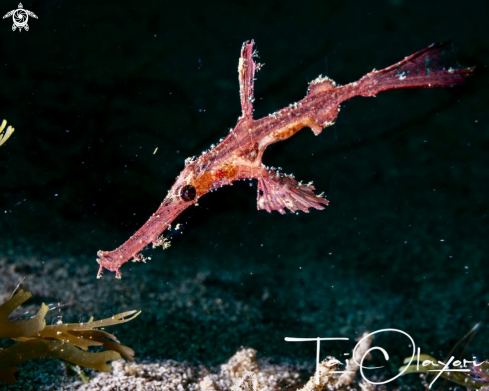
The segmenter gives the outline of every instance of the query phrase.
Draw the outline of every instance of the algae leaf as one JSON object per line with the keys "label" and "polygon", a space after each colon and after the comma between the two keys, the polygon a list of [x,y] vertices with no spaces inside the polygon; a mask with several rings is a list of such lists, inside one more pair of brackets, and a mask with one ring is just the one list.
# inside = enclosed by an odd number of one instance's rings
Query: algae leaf
{"label": "algae leaf", "polygon": [[12,126],[8,126],[8,127],[9,128],[5,129],[7,123],[6,120],[3,120],[0,126],[0,146],[5,143],[15,130]]}
{"label": "algae leaf", "polygon": [[[97,328],[120,324],[130,321],[140,314],[140,311],[129,311],[115,315],[110,318],[94,321],[92,316],[88,322],[82,323],[62,323],[46,326],[45,317],[49,309],[44,303],[36,315],[29,319],[13,322],[8,321],[9,315],[18,307],[31,297],[31,293],[21,290],[0,307],[0,338],[10,338],[20,342],[0,351],[0,381],[10,384],[14,384],[16,380],[14,374],[18,369],[17,364],[31,359],[48,357],[61,359],[80,366],[106,372],[111,371],[111,365],[107,362],[120,359],[122,354],[128,361],[134,361],[134,351],[129,347],[120,344],[119,340],[113,335]],[[108,350],[97,352],[89,352],[88,347],[95,346],[106,348]]]}

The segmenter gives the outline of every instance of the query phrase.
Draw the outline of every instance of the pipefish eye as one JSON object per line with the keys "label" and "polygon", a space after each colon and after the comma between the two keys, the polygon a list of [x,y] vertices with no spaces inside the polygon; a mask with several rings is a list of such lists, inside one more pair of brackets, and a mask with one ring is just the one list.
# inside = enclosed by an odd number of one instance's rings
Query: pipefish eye
{"label": "pipefish eye", "polygon": [[181,189],[180,194],[183,200],[187,201],[191,201],[195,198],[196,194],[196,189],[191,185],[186,185]]}

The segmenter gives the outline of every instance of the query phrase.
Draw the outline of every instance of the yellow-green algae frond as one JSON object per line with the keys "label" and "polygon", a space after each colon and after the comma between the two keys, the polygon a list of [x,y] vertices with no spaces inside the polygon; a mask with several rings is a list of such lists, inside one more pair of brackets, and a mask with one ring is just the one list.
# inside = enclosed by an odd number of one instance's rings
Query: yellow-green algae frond
{"label": "yellow-green algae frond", "polygon": [[6,120],[3,120],[0,126],[0,146],[4,144],[10,136],[11,136],[15,129],[11,126],[9,126],[5,129],[7,123]]}
{"label": "yellow-green algae frond", "polygon": [[[31,293],[21,290],[0,306],[0,338],[10,338],[20,342],[5,349],[0,349],[0,381],[10,384],[14,384],[16,380],[14,374],[18,369],[17,364],[31,359],[48,357],[61,359],[80,366],[106,372],[111,371],[111,365],[107,362],[120,359],[122,354],[128,361],[134,361],[134,351],[129,347],[122,345],[114,335],[97,329],[103,327],[125,323],[135,318],[141,312],[129,311],[118,314],[110,318],[94,321],[92,316],[88,322],[82,323],[62,323],[46,326],[45,317],[49,309],[44,303],[36,315],[29,319],[12,322],[7,320],[11,313],[31,297]],[[97,352],[89,352],[88,348],[92,346],[102,347],[108,350]]]}

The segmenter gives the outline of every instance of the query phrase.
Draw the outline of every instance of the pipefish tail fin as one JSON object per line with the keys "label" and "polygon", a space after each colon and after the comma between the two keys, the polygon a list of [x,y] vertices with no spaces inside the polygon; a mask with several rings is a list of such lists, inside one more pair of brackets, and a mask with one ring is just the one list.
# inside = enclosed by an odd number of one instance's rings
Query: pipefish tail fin
{"label": "pipefish tail fin", "polygon": [[401,88],[410,88],[423,87],[427,88],[436,87],[448,87],[463,84],[467,78],[473,73],[475,67],[463,67],[456,61],[454,52],[451,43],[436,43],[409,56],[403,60],[387,68],[377,71],[375,70],[362,77],[357,83],[359,91],[358,95],[365,96],[373,96],[382,91]]}

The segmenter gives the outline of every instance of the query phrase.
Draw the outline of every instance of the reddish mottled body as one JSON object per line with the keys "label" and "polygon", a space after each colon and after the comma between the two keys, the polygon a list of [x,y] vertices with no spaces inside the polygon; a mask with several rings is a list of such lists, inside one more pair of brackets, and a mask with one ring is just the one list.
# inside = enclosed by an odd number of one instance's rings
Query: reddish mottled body
{"label": "reddish mottled body", "polygon": [[99,278],[104,268],[116,272],[116,276],[120,277],[119,266],[130,260],[145,260],[139,253],[148,244],[168,246],[168,242],[160,236],[183,210],[196,203],[198,199],[210,191],[240,179],[258,179],[257,207],[269,212],[276,210],[283,214],[287,210],[308,212],[308,208],[323,209],[328,200],[314,194],[314,186],[298,183],[293,176],[287,176],[263,166],[262,157],[265,150],[270,144],[287,139],[303,128],[308,127],[317,135],[336,120],[341,102],[356,96],[372,96],[382,91],[399,88],[451,86],[461,84],[474,68],[453,67],[453,54],[448,44],[436,44],[424,49],[385,69],[371,72],[356,82],[343,86],[337,86],[331,79],[319,77],[310,84],[307,96],[300,101],[259,120],[253,120],[253,86],[255,71],[260,68],[253,59],[253,42],[243,44],[238,68],[242,114],[236,126],[221,143],[194,160],[188,159],[184,168],[159,208],[141,228],[120,247],[112,251],[99,251],[97,260],[100,265]]}

